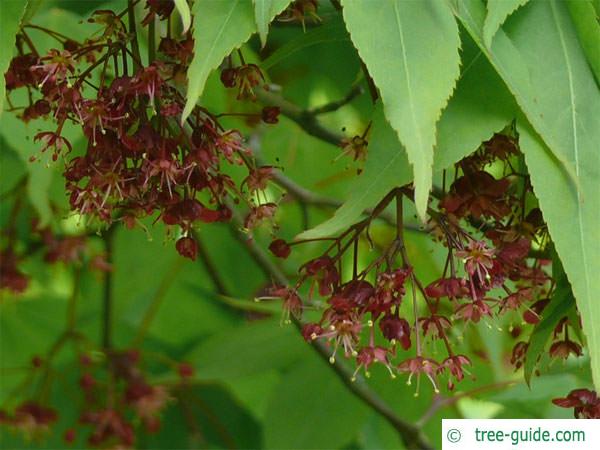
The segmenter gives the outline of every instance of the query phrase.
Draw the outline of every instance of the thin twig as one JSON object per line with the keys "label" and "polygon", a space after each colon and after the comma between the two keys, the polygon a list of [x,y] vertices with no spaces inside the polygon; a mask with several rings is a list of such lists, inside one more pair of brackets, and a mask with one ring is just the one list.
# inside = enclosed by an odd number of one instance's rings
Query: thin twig
{"label": "thin twig", "polygon": [[256,91],[257,98],[263,103],[269,106],[278,106],[282,114],[295,122],[309,134],[333,145],[338,146],[344,137],[324,127],[310,111],[303,109],[281,97],[282,96],[260,89]]}
{"label": "thin twig", "polygon": [[314,116],[327,113],[336,111],[349,103],[364,92],[362,86],[356,84],[345,97],[339,100],[328,103],[319,107],[314,108],[309,110],[307,113]]}
{"label": "thin twig", "polygon": [[459,393],[451,397],[444,397],[440,395],[435,396],[433,401],[430,407],[416,423],[420,426],[424,426],[439,409],[454,404],[463,398],[472,397],[478,394],[488,391],[501,389],[513,386],[518,382],[510,379],[510,381],[506,381],[483,386],[464,392]]}
{"label": "thin twig", "polygon": [[[308,205],[320,207],[337,208],[342,206],[344,202],[337,199],[319,194],[305,188],[286,176],[280,170],[274,170],[272,181],[284,188],[289,194],[300,202]],[[396,226],[396,221],[392,214],[381,212],[378,218],[389,225]],[[403,228],[418,232],[426,232],[423,228],[417,225],[405,224]],[[365,209],[364,214],[369,216],[373,215],[373,209]]]}
{"label": "thin twig", "polygon": [[275,170],[273,173],[273,181],[277,184],[282,187],[293,197],[303,203],[315,206],[320,206],[337,208],[343,204],[343,202],[331,197],[324,196],[309,190],[300,185],[284,175],[281,171]]}

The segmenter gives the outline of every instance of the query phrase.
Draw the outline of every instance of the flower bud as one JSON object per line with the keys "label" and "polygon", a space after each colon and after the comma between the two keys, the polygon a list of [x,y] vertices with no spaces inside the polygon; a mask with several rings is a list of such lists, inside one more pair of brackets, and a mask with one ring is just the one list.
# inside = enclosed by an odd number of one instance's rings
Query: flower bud
{"label": "flower bud", "polygon": [[267,106],[262,109],[261,116],[262,121],[268,124],[275,124],[279,121],[278,117],[280,113],[280,108],[276,106]]}
{"label": "flower bud", "polygon": [[237,81],[238,75],[238,73],[237,69],[233,68],[227,68],[222,71],[220,75],[220,79],[222,83],[226,88],[230,88],[235,87]]}
{"label": "flower bud", "polygon": [[291,247],[282,239],[273,240],[269,246],[269,250],[276,256],[280,258],[286,259],[290,255],[291,251]]}
{"label": "flower bud", "polygon": [[194,261],[197,257],[198,247],[196,242],[193,238],[189,237],[181,237],[176,243],[176,249],[181,256],[188,258]]}

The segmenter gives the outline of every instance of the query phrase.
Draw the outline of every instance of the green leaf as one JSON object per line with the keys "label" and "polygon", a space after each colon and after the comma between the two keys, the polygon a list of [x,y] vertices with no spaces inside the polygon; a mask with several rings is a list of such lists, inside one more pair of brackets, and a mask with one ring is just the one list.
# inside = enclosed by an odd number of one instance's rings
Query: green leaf
{"label": "green leaf", "polygon": [[[42,293],[38,290],[37,295],[15,298],[3,293],[2,302],[0,306],[0,351],[2,363],[2,368],[21,367],[29,367],[32,355],[43,354],[48,351],[56,337],[59,336],[64,327],[64,316],[67,302],[65,298],[57,296],[47,285]],[[25,376],[27,372],[23,371],[8,376],[4,375],[0,387],[0,401],[4,404],[11,391]]]}
{"label": "green leaf", "polygon": [[187,32],[191,25],[191,14],[187,0],[174,0],[175,6],[181,18],[182,22],[183,33]]}
{"label": "green leaf", "polygon": [[20,26],[21,19],[27,6],[27,2],[22,0],[3,0],[0,10],[0,116],[2,115],[5,92],[5,82],[4,75],[8,68],[13,55],[15,44],[15,38]]}
{"label": "green leaf", "polygon": [[39,215],[40,222],[40,226],[48,225],[53,215],[50,205],[49,191],[54,173],[54,171],[40,163],[32,163],[25,161],[29,169],[29,181],[27,185],[27,189],[29,200],[36,210]]}
{"label": "green leaf", "polygon": [[246,377],[229,380],[225,380],[221,382],[236,398],[238,402],[242,405],[258,420],[262,422],[264,418],[268,404],[269,398],[271,393],[278,384],[284,375],[277,370],[270,370],[272,371],[263,372]]}
{"label": "green leaf", "polygon": [[226,330],[212,336],[189,354],[185,359],[195,364],[197,371],[197,378],[203,380],[211,380],[234,379],[287,366],[310,350],[293,326],[280,326],[277,320],[265,320]]}
{"label": "green leaf", "polygon": [[374,412],[371,412],[368,417],[359,433],[358,442],[361,446],[360,448],[368,449],[391,450],[396,450],[404,447],[396,430],[378,414]]}
{"label": "green leaf", "polygon": [[2,175],[0,178],[0,196],[1,196],[13,189],[26,173],[25,163],[20,159],[17,152],[5,141],[4,137],[0,133],[0,166],[2,169]]}
{"label": "green leaf", "polygon": [[[600,217],[600,192],[597,181],[600,177],[600,157],[597,144],[600,140],[600,130],[596,121],[600,114],[600,93],[587,63],[565,5],[561,2],[533,0],[514,16],[509,35],[499,30],[488,56],[516,98],[530,123],[538,134],[531,130],[523,117],[519,121],[522,131],[522,145],[533,186],[558,253],[570,282],[580,311],[592,358],[592,370],[596,385],[600,385],[600,358],[593,356],[600,354],[600,305],[595,298],[600,289],[599,279],[596,274],[600,271],[600,229],[598,225]],[[527,73],[524,79],[517,75],[522,69]],[[506,59],[509,54],[518,59]]]}
{"label": "green leaf", "polygon": [[[155,433],[150,433],[140,436],[138,443],[138,448],[158,449],[246,449],[261,448],[261,426],[236,400],[228,390],[221,386],[214,384],[194,386],[174,391],[173,399],[161,414],[161,428]],[[74,448],[83,448],[87,447],[82,445]],[[48,448],[61,448],[57,446]]]}
{"label": "green leaf", "polygon": [[295,366],[274,391],[269,403],[264,421],[264,429],[265,449],[327,449],[340,448],[345,444],[349,444],[358,432],[368,413],[368,408],[349,393],[340,380],[327,368],[325,363],[315,358],[302,361],[302,365]]}
{"label": "green leaf", "polygon": [[255,12],[255,19],[262,46],[266,45],[269,24],[277,15],[284,11],[286,7],[290,4],[292,0],[253,0]]}
{"label": "green leaf", "polygon": [[27,5],[24,12],[22,19],[22,23],[28,23],[37,13],[42,5],[47,0],[27,0]]}
{"label": "green leaf", "polygon": [[188,80],[187,99],[182,116],[182,122],[190,115],[202,93],[207,79],[211,71],[218,67],[224,58],[247,40],[256,30],[256,25],[254,21],[254,13],[251,2],[246,0],[232,0],[228,1],[216,0],[196,0],[193,5],[194,29],[193,35],[195,40],[194,55],[188,71]]}
{"label": "green leaf", "polygon": [[[585,108],[577,110],[573,108],[574,101],[573,92],[580,87],[574,84],[586,79],[590,70],[579,65],[581,51],[564,3],[553,0],[532,0],[511,17],[511,25],[507,30],[499,29],[489,50],[483,43],[483,27],[486,9],[480,0],[457,0],[453,5],[456,15],[503,79],[530,123],[564,167],[575,187],[579,190],[579,154],[582,150],[580,143],[588,141],[594,127],[588,129],[578,126],[578,115],[589,114]],[[575,62],[579,73],[573,74]],[[568,89],[556,89],[565,85]]]}
{"label": "green leaf", "polygon": [[597,151],[582,153],[581,193],[575,190],[561,165],[531,128],[525,119],[521,118],[519,122],[520,144],[523,151],[533,187],[557,251],[569,280],[580,312],[591,358],[592,372],[596,387],[600,384],[600,304],[597,300],[597,294],[600,290],[600,284],[598,274],[600,270],[600,231],[599,227],[600,195],[597,182],[600,163]]}
{"label": "green leaf", "polygon": [[28,135],[35,132],[34,125],[39,127],[40,123],[31,123],[26,125],[21,121],[16,118],[14,114],[6,114],[0,122],[0,134],[8,146],[16,151],[21,159],[28,174],[27,189],[28,199],[36,211],[39,216],[40,222],[40,226],[44,226],[48,225],[53,215],[50,204],[50,188],[54,174],[56,170],[56,164],[50,166],[47,162],[38,160],[31,162],[30,157],[39,157],[39,143],[34,143]]}
{"label": "green leaf", "polygon": [[433,151],[436,140],[436,124],[453,90],[459,74],[459,50],[460,43],[458,27],[446,3],[433,0],[425,0],[418,2],[396,0],[381,2],[371,2],[346,0],[344,4],[343,14],[351,38],[381,94],[385,114],[405,148],[414,173],[415,203],[419,217],[425,218],[429,194],[432,184]]}
{"label": "green leaf", "polygon": [[592,5],[594,9],[596,17],[600,16],[600,0],[592,0]]}
{"label": "green leaf", "polygon": [[[516,106],[506,91],[501,81],[491,66],[471,44],[465,44],[465,55],[466,62],[454,96],[451,99],[438,124],[438,142],[434,155],[434,171],[441,171],[476,150],[483,141],[491,137],[493,133],[501,130],[513,119]],[[407,157],[397,137],[385,119],[380,106],[375,110],[371,135],[369,141],[369,151],[364,171],[354,183],[348,199],[332,218],[315,228],[301,234],[298,238],[305,239],[329,236],[357,221],[363,211],[373,206],[388,192],[393,188],[410,182],[412,178]]]}
{"label": "green leaf", "polygon": [[265,314],[270,315],[275,314],[281,314],[281,305],[270,301],[266,302],[255,301],[247,299],[242,299],[221,295],[216,295],[212,294],[211,298],[218,302],[221,302],[225,305],[243,311]]}
{"label": "green leaf", "polygon": [[487,47],[491,46],[492,39],[497,31],[504,22],[508,16],[521,6],[527,3],[530,0],[488,0],[487,5],[487,13],[484,24],[483,31],[483,36],[484,42]]}
{"label": "green leaf", "polygon": [[263,61],[259,64],[263,70],[267,70],[299,51],[309,47],[325,43],[350,40],[344,24],[342,20],[335,17],[333,19],[326,22],[322,25],[314,28],[287,42],[276,50]]}
{"label": "green leaf", "polygon": [[354,184],[348,200],[337,210],[332,218],[316,227],[298,235],[297,239],[311,239],[333,235],[338,231],[355,223],[364,210],[375,205],[394,187],[408,183],[412,175],[406,153],[398,140],[398,136],[386,120],[380,101],[376,107],[372,120],[372,128],[369,146],[369,154],[364,170]]}
{"label": "green leaf", "polygon": [[600,140],[600,129],[596,121],[600,114],[600,93],[577,37],[576,32],[564,2],[532,0],[512,17],[510,27],[498,31],[489,51],[481,42],[481,25],[483,21],[483,5],[477,0],[461,0],[455,12],[510,89],[526,117],[519,120],[522,133],[522,145],[533,186],[558,253],[574,292],[592,357],[592,372],[596,386],[600,386],[600,337],[600,304],[597,300],[600,284],[597,274],[600,270],[600,191],[596,182],[600,177],[600,162],[597,144]]}
{"label": "green leaf", "polygon": [[[568,281],[562,267],[555,271],[553,266],[553,272],[557,272],[555,279],[557,284],[551,300],[544,310],[541,320],[535,327],[530,338],[528,348],[525,356],[524,367],[524,376],[528,386],[531,382],[531,378],[534,369],[540,356],[544,351],[545,346],[553,331],[560,320],[575,310],[575,301]],[[552,264],[560,266],[560,262],[557,260]]]}
{"label": "green leaf", "polygon": [[[173,243],[165,244],[163,237],[166,231],[162,225],[156,224],[149,228],[149,236],[139,230],[134,231],[121,228],[115,231],[114,237],[112,290],[114,301],[115,316],[122,325],[127,327],[127,334],[115,337],[115,343],[122,346],[131,345],[132,336],[129,330],[138,330],[148,311],[154,311],[154,318],[148,325],[146,336],[167,345],[176,346],[182,342],[194,342],[204,336],[215,333],[237,322],[237,316],[226,306],[215,299],[216,295],[208,287],[212,288],[211,280],[197,263],[181,258],[175,249]],[[221,234],[229,237],[226,230],[215,230],[211,234],[211,243],[221,241]],[[210,252],[218,268],[222,265],[222,256],[216,256],[210,246]],[[148,273],[155,274],[148,278]]]}
{"label": "green leaf", "polygon": [[589,64],[595,76],[597,83],[600,84],[600,24],[598,23],[597,14],[591,1],[587,0],[581,0],[577,1],[570,1],[566,2],[572,19],[578,34],[580,43],[586,55]]}

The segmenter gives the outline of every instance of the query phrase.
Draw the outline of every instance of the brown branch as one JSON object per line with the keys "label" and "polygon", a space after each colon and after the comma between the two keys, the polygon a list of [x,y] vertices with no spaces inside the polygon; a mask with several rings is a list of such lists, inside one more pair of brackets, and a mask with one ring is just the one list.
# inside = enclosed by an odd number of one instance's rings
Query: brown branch
{"label": "brown branch", "polygon": [[339,100],[328,103],[319,107],[314,108],[307,111],[306,113],[314,116],[327,113],[336,111],[342,107],[349,103],[364,92],[362,87],[359,85],[355,85],[345,97]]}
{"label": "brown branch", "polygon": [[464,392],[455,395],[451,397],[444,397],[440,395],[435,396],[433,401],[430,407],[416,423],[420,426],[424,426],[439,409],[454,404],[464,397],[471,397],[487,391],[505,388],[517,384],[513,379],[509,381],[506,381],[483,386]]}
{"label": "brown branch", "polygon": [[[300,202],[309,205],[320,207],[325,207],[338,208],[342,206],[344,202],[334,198],[321,195],[305,188],[284,175],[281,171],[274,170],[272,180],[277,184],[286,190],[289,194]],[[396,221],[394,216],[385,212],[381,212],[377,217],[390,226],[396,226]],[[405,224],[403,228],[418,232],[426,232],[419,226],[415,225]],[[373,216],[373,209],[370,208],[364,211],[364,215]]]}
{"label": "brown branch", "polygon": [[[305,110],[290,102],[279,95],[261,89],[256,91],[257,97],[261,102],[269,106],[278,106],[282,114],[295,122],[305,131],[309,134],[331,144],[338,146],[344,137],[337,134],[326,128],[317,120],[316,116],[323,113],[334,111],[347,103],[363,92],[361,86],[356,86],[344,99],[309,110]],[[299,185],[279,171],[274,171],[273,181],[285,189],[294,197],[302,203],[311,205],[336,208],[342,206],[344,202],[315,193]],[[395,219],[391,214],[381,213],[378,218],[389,224],[395,226]],[[408,230],[423,232],[419,226],[405,225]],[[366,209],[365,214],[372,215],[373,209]]]}
{"label": "brown branch", "polygon": [[318,194],[307,189],[287,177],[279,170],[275,170],[273,173],[273,181],[287,191],[294,198],[303,203],[315,206],[320,206],[338,208],[344,203],[336,199]]}
{"label": "brown branch", "polygon": [[309,134],[333,145],[338,146],[344,137],[326,128],[317,120],[315,115],[309,110],[305,110],[290,102],[279,95],[261,89],[256,91],[256,95],[260,102],[270,106],[275,106],[279,107],[282,114],[295,122],[305,131]]}

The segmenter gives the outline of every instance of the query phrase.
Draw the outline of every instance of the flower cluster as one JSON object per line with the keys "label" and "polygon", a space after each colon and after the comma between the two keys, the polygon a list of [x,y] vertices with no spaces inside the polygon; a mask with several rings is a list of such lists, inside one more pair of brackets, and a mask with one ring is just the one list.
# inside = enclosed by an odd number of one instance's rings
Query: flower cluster
{"label": "flower cluster", "polygon": [[[323,340],[330,346],[332,363],[339,353],[356,361],[356,374],[376,363],[383,364],[395,378],[397,372],[407,372],[409,385],[414,377],[428,377],[437,393],[440,377],[446,377],[449,390],[464,378],[471,361],[467,356],[455,353],[453,340],[458,337],[457,327],[482,321],[492,328],[491,322],[503,316],[516,325],[510,327],[513,338],[522,334],[521,324],[536,325],[553,292],[552,278],[546,270],[551,261],[544,251],[549,245],[549,238],[539,210],[526,201],[532,194],[528,177],[512,170],[511,158],[519,157],[516,139],[503,135],[496,135],[475,153],[457,164],[456,178],[447,191],[440,195],[437,209],[429,208],[428,230],[435,241],[445,247],[447,255],[443,274],[427,285],[422,283],[410,262],[403,234],[402,197],[413,198],[409,187],[395,189],[375,208],[373,214],[336,237],[323,255],[301,266],[299,282],[293,287],[274,287],[271,295],[283,299],[284,317],[294,316],[299,320],[305,304],[301,299],[301,286],[309,285],[308,300],[314,307],[316,294],[326,300],[320,320],[304,324],[303,334],[308,341]],[[397,204],[396,238],[360,272],[357,268],[359,243],[362,237],[371,243],[368,231],[370,224],[393,200]],[[568,337],[568,327],[575,326],[565,316],[556,327],[555,341],[550,348],[550,356],[565,358],[570,354],[581,355],[581,346]],[[290,253],[292,244],[277,238],[269,248],[276,256],[286,258]],[[516,344],[512,359],[517,368],[521,366],[527,350],[527,343],[522,341]],[[434,348],[437,341],[446,350],[446,358],[425,356],[425,344],[430,342]],[[486,164],[500,160],[505,166],[505,174],[497,179],[485,170]],[[345,254],[352,251],[353,270],[350,279],[343,279]],[[531,253],[533,244],[540,250],[536,256]]]}
{"label": "flower cluster", "polygon": [[[172,398],[166,385],[150,383],[144,371],[144,364],[139,350],[109,351],[104,353],[92,352],[81,353],[78,358],[79,379],[78,384],[82,401],[81,411],[77,423],[64,431],[63,440],[70,445],[78,438],[76,428],[91,428],[86,437],[89,446],[104,448],[108,447],[131,448],[136,442],[136,429],[140,427],[149,433],[157,432],[160,428],[162,411],[167,407]],[[0,410],[0,424],[19,432],[29,439],[42,437],[55,425],[59,416],[56,410],[36,398],[27,400],[16,407],[12,413]],[[46,377],[51,368],[49,360],[36,355],[32,360],[31,370],[33,376]],[[178,375],[179,384],[184,385],[194,374],[194,368],[188,364],[171,362],[172,368]]]}
{"label": "flower cluster", "polygon": [[4,425],[22,432],[27,436],[32,437],[37,437],[42,436],[49,431],[51,426],[56,422],[58,416],[55,410],[51,408],[45,407],[35,401],[27,400],[18,405],[11,415],[0,409],[0,424]]}
{"label": "flower cluster", "polygon": [[[230,203],[243,201],[250,209],[249,227],[274,214],[275,204],[261,205],[254,191],[266,187],[270,172],[256,166],[240,132],[222,127],[217,116],[200,106],[196,107],[189,118],[182,124],[181,115],[185,101],[178,88],[183,81],[194,49],[190,32],[179,40],[169,34],[160,39],[157,55],[152,55],[148,65],[143,67],[136,45],[128,46],[131,38],[120,14],[107,10],[94,12],[90,21],[103,27],[103,31],[80,43],[53,33],[53,37],[62,41],[63,49],[51,49],[46,55],[40,55],[31,40],[19,35],[17,39],[19,54],[13,59],[5,76],[8,93],[23,87],[29,92],[29,104],[22,108],[12,107],[23,121],[45,117],[55,124],[55,129],[39,132],[33,139],[41,144],[41,153],[51,152],[52,160],[64,157],[66,186],[72,210],[104,227],[121,220],[128,228],[142,225],[141,219],[151,217],[179,230],[176,248],[181,255],[195,260],[198,248],[192,232],[199,224],[226,221],[231,218]],[[239,84],[240,98],[253,97],[253,89],[263,77],[260,70],[254,65],[245,65],[234,70],[232,82]],[[148,13],[143,23],[168,19],[173,9],[172,2],[149,0],[147,4]],[[250,178],[260,176],[261,182],[253,185],[249,192],[244,191],[226,171],[225,166],[245,166]],[[77,148],[64,136],[67,123],[79,127],[86,139],[83,148]],[[266,123],[277,123],[277,108],[267,108],[261,114]],[[19,285],[17,277],[13,276],[5,282]]]}
{"label": "flower cluster", "polygon": [[11,248],[8,248],[0,252],[0,290],[6,289],[16,294],[24,292],[27,288],[29,284],[29,277],[18,267],[19,259]]}
{"label": "flower cluster", "polygon": [[308,19],[313,22],[318,22],[322,20],[317,13],[319,4],[317,0],[295,0],[278,16],[278,20],[282,22],[300,22],[304,28]]}
{"label": "flower cluster", "polygon": [[[94,363],[93,359],[84,354],[80,358],[81,375],[79,379],[79,386],[82,391],[85,405],[79,419],[81,424],[92,427],[87,442],[93,446],[104,446],[109,443],[118,443],[123,446],[129,447],[133,445],[135,439],[134,422],[140,422],[147,432],[156,432],[160,426],[160,414],[170,399],[168,390],[165,386],[148,383],[142,371],[140,354],[136,349],[108,354],[108,364]],[[112,378],[112,386],[101,382],[103,375]],[[129,420],[126,412],[132,412],[137,421]],[[106,402],[108,398],[112,399],[112,404]]]}
{"label": "flower cluster", "polygon": [[[104,254],[92,250],[88,244],[88,237],[84,235],[60,235],[53,232],[50,227],[39,228],[38,223],[35,219],[31,227],[31,236],[39,239],[32,239],[29,243],[29,247],[17,253],[17,245],[14,234],[9,230],[3,233],[7,238],[7,247],[0,252],[0,290],[6,289],[14,294],[21,294],[27,289],[30,283],[30,278],[26,271],[19,267],[29,252],[39,250],[43,252],[44,261],[50,264],[63,263],[67,265],[78,265],[87,264],[90,269],[102,272],[108,272],[112,270],[111,265],[107,262]],[[12,211],[16,218],[17,211]]]}

